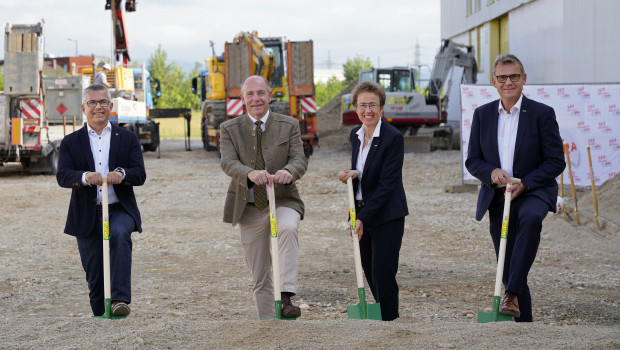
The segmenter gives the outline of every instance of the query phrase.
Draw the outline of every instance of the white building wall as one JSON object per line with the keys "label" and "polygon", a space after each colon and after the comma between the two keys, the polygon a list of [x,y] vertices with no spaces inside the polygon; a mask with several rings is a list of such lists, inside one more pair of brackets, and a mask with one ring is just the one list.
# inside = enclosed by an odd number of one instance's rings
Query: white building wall
{"label": "white building wall", "polygon": [[564,57],[563,52],[563,0],[540,0],[531,2],[510,12],[508,17],[509,35],[509,52],[519,57],[525,68],[527,76],[527,84],[566,83],[563,68]]}
{"label": "white building wall", "polygon": [[466,17],[466,0],[441,0],[441,19],[440,32],[442,38],[450,38],[460,34],[498,17],[518,7],[536,0],[496,0],[491,4],[487,6],[487,0],[480,0],[480,10]]}
{"label": "white building wall", "polygon": [[618,62],[620,58],[620,14],[620,0],[596,0],[592,1],[564,0],[564,30],[563,34],[564,48],[563,54],[564,58],[563,74],[568,82],[581,82],[585,83],[602,82],[620,82],[620,66]]}
{"label": "white building wall", "polygon": [[[603,83],[620,82],[620,64],[616,64],[620,57],[620,0],[496,0],[488,6],[486,0],[481,0],[481,10],[466,17],[466,0],[441,0],[441,37],[470,45],[477,43],[470,40],[469,31],[482,25],[479,46],[479,67],[486,68],[485,60],[493,61],[495,57],[490,57],[488,37],[489,31],[488,22],[508,13],[509,52],[515,54],[523,61],[530,84]],[[482,71],[478,76],[478,84],[488,84],[488,72]]]}

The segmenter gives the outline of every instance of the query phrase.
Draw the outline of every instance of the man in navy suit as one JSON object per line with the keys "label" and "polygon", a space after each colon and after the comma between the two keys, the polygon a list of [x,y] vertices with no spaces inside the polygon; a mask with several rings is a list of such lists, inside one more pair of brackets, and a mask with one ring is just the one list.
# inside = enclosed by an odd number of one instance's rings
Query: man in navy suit
{"label": "man in navy suit", "polygon": [[[504,200],[504,189],[500,186],[510,184],[512,202],[511,206],[503,280],[506,292],[500,307],[500,313],[514,316],[516,322],[532,322],[531,296],[527,281],[527,276],[535,258],[539,244],[543,220],[549,211],[555,212],[558,187],[555,179],[565,168],[562,142],[554,111],[551,107],[529,99],[521,93],[527,77],[521,62],[515,55],[505,54],[496,57],[492,82],[500,95],[500,99],[479,107],[474,112],[467,158],[465,164],[469,172],[482,182],[476,209],[476,220],[480,221],[488,209],[490,232],[497,256],[499,250]],[[520,178],[522,183],[512,183],[511,177]]]}
{"label": "man in navy suit", "polygon": [[82,264],[86,275],[92,312],[96,316],[104,314],[103,240],[102,233],[102,205],[101,207],[103,177],[107,177],[109,205],[109,228],[112,304],[112,314],[117,315],[126,315],[130,313],[132,248],[131,233],[135,231],[142,232],[140,215],[132,187],[144,184],[146,177],[143,158],[139,143],[135,134],[127,130],[111,124],[108,119],[113,106],[106,86],[95,84],[86,88],[83,93],[81,107],[87,118],[87,122],[83,128],[64,137],[59,150],[57,181],[60,186],[73,189],[64,232],[76,237]]}

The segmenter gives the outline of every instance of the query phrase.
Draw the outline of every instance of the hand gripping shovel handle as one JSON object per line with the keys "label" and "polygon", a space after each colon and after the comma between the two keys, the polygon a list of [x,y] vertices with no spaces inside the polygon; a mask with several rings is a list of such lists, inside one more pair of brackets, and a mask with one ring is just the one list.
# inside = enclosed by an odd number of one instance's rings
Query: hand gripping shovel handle
{"label": "hand gripping shovel handle", "polygon": [[272,177],[271,182],[268,186],[269,214],[270,213],[271,252],[273,275],[273,286],[275,305],[275,318],[282,319],[281,285],[280,279],[279,258],[279,248],[277,230],[276,210],[275,197],[275,192],[273,178],[273,174]]}

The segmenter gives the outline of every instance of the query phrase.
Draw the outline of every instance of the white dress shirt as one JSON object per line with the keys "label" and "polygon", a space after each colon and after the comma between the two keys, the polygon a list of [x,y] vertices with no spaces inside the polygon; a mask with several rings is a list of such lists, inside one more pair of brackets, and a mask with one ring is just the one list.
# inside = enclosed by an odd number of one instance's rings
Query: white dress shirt
{"label": "white dress shirt", "polygon": [[[364,166],[372,143],[372,139],[366,143],[366,147],[364,147],[364,141],[366,129],[364,124],[362,126],[357,132],[358,137],[360,141],[360,147],[359,151],[356,165],[356,169],[359,173],[357,177],[360,181],[360,185],[356,194],[355,199],[358,200],[363,200],[361,182],[362,179]],[[376,126],[373,133],[372,138],[380,136],[380,130],[382,122],[380,118]]]}
{"label": "white dress shirt", "polygon": [[[262,120],[261,128],[263,132],[265,131],[266,123],[267,120],[269,115],[269,110],[267,110],[267,112],[264,117],[260,119],[261,122]],[[252,186],[249,191],[248,198],[248,202],[254,203],[254,189]],[[251,120],[253,124],[253,130],[256,130],[256,124],[255,124],[258,119],[252,117],[248,112],[248,116]],[[269,194],[269,189],[267,185],[267,197]],[[265,163],[265,170],[267,170],[266,165]],[[264,159],[264,154],[263,157]]]}
{"label": "white dress shirt", "polygon": [[501,165],[501,168],[507,172],[512,178],[513,174],[513,168],[514,156],[520,110],[523,95],[521,96],[515,105],[508,111],[505,110],[500,99],[498,110],[499,114],[498,125],[498,148]]}
{"label": "white dress shirt", "polygon": [[[95,164],[95,171],[100,173],[102,177],[106,177],[109,172],[109,157],[111,133],[111,125],[109,121],[107,125],[102,131],[101,135],[97,135],[96,131],[94,130],[87,124],[87,128],[90,144],[91,152],[93,156]],[[118,202],[118,199],[114,191],[113,186],[108,186],[108,204],[112,204]],[[97,204],[101,204],[102,200],[102,187],[97,185]],[[86,171],[82,176],[82,184],[86,186],[90,186],[85,179]]]}

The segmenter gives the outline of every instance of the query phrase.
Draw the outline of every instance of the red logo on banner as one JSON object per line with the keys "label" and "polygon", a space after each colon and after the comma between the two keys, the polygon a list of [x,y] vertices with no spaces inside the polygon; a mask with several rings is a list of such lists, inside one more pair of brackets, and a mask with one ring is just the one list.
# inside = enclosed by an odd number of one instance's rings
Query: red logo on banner
{"label": "red logo on banner", "polygon": [[601,146],[600,145],[596,143],[596,138],[592,137],[594,138],[588,138],[587,143],[592,149],[597,150],[601,148]]}
{"label": "red logo on banner", "polygon": [[591,104],[587,106],[588,113],[592,115],[593,116],[600,116],[601,114],[601,113],[596,107],[596,105],[592,104]]}
{"label": "red logo on banner", "polygon": [[580,131],[585,132],[589,132],[590,130],[590,126],[588,125],[583,121],[578,121],[577,124],[577,129]]}
{"label": "red logo on banner", "polygon": [[487,90],[486,88],[482,88],[480,91],[480,96],[484,97],[485,98],[491,98],[492,96]]}
{"label": "red logo on banner", "polygon": [[605,88],[599,88],[598,91],[598,95],[604,99],[608,99],[611,98],[611,94],[607,93]]}
{"label": "red logo on banner", "polygon": [[567,105],[567,113],[574,116],[579,116],[581,114],[579,110],[576,109],[574,104],[569,104],[571,105]]}
{"label": "red logo on banner", "polygon": [[540,98],[545,99],[549,98],[549,95],[546,93],[545,88],[538,88],[537,91],[537,96]]}
{"label": "red logo on banner", "polygon": [[610,163],[606,158],[607,157],[603,154],[598,156],[598,164],[603,166],[607,166],[611,165],[611,161]]}
{"label": "red logo on banner", "polygon": [[584,99],[588,99],[590,98],[590,94],[585,90],[585,87],[581,87],[579,88],[578,89],[578,95]]}
{"label": "red logo on banner", "polygon": [[558,88],[557,90],[557,94],[560,98],[565,99],[570,98],[570,95],[567,93],[566,93],[564,88]]}
{"label": "red logo on banner", "polygon": [[609,113],[613,115],[620,116],[620,108],[616,107],[618,106],[614,104],[610,105],[609,104],[608,111]]}
{"label": "red logo on banner", "polygon": [[60,113],[59,114],[63,115],[67,110],[67,107],[62,103],[61,103],[57,106],[56,110]]}
{"label": "red logo on banner", "polygon": [[612,132],[612,129],[607,125],[605,121],[600,121],[602,122],[598,122],[598,127],[599,131],[606,133],[608,133]]}

